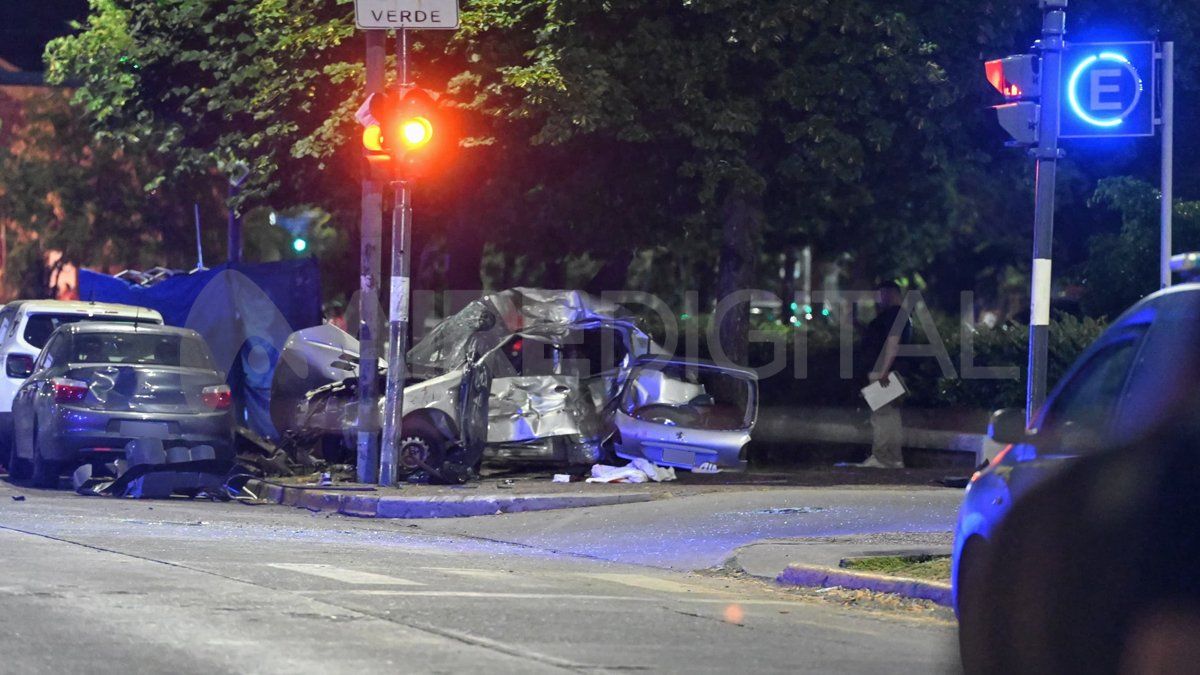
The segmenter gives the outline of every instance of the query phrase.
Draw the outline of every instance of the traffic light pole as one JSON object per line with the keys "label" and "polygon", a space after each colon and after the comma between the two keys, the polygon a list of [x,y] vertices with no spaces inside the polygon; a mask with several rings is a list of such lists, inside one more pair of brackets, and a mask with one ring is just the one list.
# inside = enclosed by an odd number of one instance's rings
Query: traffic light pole
{"label": "traffic light pole", "polygon": [[[394,486],[398,479],[402,427],[404,388],[407,377],[406,355],[408,346],[411,232],[412,216],[410,188],[407,181],[402,179],[393,182],[394,198],[392,229],[388,364],[383,425],[383,443],[378,481],[381,486]],[[397,48],[400,88],[409,87],[407,29],[399,29]]]}
{"label": "traffic light pole", "polygon": [[1026,418],[1030,426],[1046,397],[1046,388],[1052,268],[1052,252],[1057,162],[1060,156],[1058,145],[1060,124],[1062,53],[1064,45],[1066,0],[1041,0],[1040,5],[1045,11],[1039,48],[1041,52],[1041,68],[1040,77],[1042,93],[1039,115],[1038,145],[1033,151],[1036,161],[1036,175],[1030,323]]}
{"label": "traffic light pole", "polygon": [[[359,316],[360,322],[358,331],[360,355],[358,389],[357,457],[356,468],[357,480],[361,483],[371,483],[375,481],[379,464],[378,376],[379,340],[381,329],[379,282],[381,264],[383,195],[381,183],[372,176],[370,171],[363,171],[360,231],[361,236]],[[365,83],[367,95],[384,92],[386,31],[369,29],[366,33]]]}
{"label": "traffic light pole", "polygon": [[1171,270],[1173,215],[1173,142],[1174,84],[1174,43],[1169,41],[1161,45],[1162,97],[1161,124],[1161,183],[1160,224],[1160,286],[1167,289],[1172,283]]}

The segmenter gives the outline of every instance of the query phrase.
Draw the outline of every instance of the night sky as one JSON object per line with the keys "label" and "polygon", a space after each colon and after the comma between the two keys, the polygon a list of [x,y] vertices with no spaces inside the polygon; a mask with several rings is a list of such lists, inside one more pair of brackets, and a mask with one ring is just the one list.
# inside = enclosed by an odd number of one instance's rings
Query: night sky
{"label": "night sky", "polygon": [[43,67],[41,57],[45,45],[50,39],[70,32],[68,22],[73,19],[82,20],[87,14],[87,0],[0,0],[0,57],[23,70],[41,71]]}

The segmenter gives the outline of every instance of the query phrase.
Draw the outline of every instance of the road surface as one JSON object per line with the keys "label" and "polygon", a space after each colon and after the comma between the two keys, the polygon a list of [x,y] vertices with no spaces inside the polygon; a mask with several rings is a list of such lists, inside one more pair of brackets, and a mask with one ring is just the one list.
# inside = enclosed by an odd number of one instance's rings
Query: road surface
{"label": "road surface", "polygon": [[33,490],[0,481],[0,671],[18,673],[240,673],[489,672],[621,671],[700,672],[919,673],[955,671],[954,630],[948,621],[839,605],[748,580],[692,571],[717,565],[738,546],[760,537],[948,528],[957,493],[930,489],[797,489],[720,493],[644,504],[439,521],[363,520],[282,507],[186,501],[142,501],[79,497],[64,491]]}

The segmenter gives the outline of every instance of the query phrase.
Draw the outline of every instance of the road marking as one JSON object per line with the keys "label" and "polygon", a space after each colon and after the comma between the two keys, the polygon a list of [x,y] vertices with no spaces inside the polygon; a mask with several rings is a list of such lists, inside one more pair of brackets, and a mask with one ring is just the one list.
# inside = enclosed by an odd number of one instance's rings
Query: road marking
{"label": "road marking", "polygon": [[349,584],[370,585],[393,585],[420,586],[425,584],[409,580],[375,573],[340,568],[325,564],[275,563],[269,563],[268,566],[280,569],[324,578]]}
{"label": "road marking", "polygon": [[502,579],[508,581],[515,580],[516,575],[506,572],[487,569],[457,568],[443,567],[422,567],[420,569],[459,576],[490,580],[497,580]]}
{"label": "road marking", "polygon": [[[694,597],[660,597],[551,593],[484,592],[478,591],[396,590],[374,589],[344,589],[340,590],[307,590],[298,592],[303,595],[319,595],[333,593],[349,596],[384,597],[447,598],[494,600],[565,600],[644,603],[658,604],[674,602],[683,603],[727,606],[732,602],[744,607],[753,606],[797,608],[803,606],[801,602],[786,600],[710,598]],[[793,623],[858,635],[876,637],[881,636],[879,632],[802,619],[793,614],[787,620]]]}
{"label": "road marking", "polygon": [[576,576],[579,576],[614,583],[641,589],[677,594],[690,594],[701,593],[711,595],[730,595],[727,591],[711,590],[707,588],[685,584],[670,580],[646,575],[610,573],[581,573]]}

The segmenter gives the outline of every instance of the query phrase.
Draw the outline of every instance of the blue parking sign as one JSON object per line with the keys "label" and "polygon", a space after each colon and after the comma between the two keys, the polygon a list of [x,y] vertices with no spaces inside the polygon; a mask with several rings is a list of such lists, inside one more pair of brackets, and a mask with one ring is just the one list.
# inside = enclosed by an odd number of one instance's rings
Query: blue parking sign
{"label": "blue parking sign", "polygon": [[1122,42],[1118,43],[1090,43],[1068,44],[1063,55],[1062,104],[1060,108],[1060,137],[1067,138],[1153,136],[1155,132],[1155,42]]}

